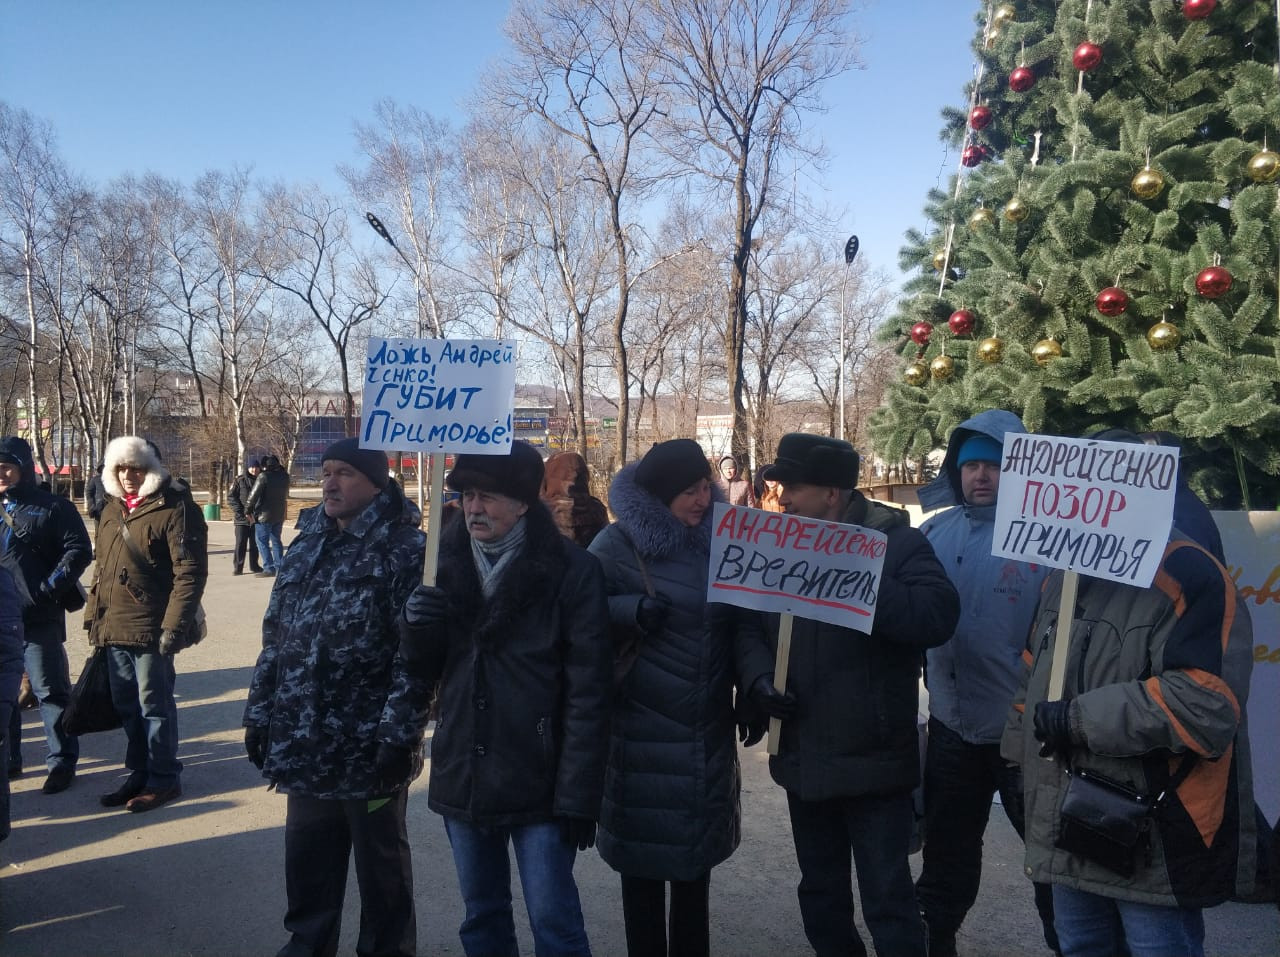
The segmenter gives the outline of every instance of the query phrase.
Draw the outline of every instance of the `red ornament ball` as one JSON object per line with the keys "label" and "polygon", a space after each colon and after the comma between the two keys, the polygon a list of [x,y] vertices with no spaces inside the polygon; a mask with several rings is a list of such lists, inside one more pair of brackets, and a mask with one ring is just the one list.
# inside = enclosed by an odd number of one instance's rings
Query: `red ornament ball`
{"label": "red ornament ball", "polygon": [[1036,77],[1034,71],[1025,66],[1019,66],[1012,71],[1009,77],[1009,86],[1013,91],[1021,93],[1027,91],[1032,88],[1036,81]]}
{"label": "red ornament ball", "polygon": [[1129,297],[1124,290],[1114,286],[1105,288],[1098,294],[1095,304],[1098,311],[1102,314],[1109,317],[1115,317],[1124,313],[1129,305]]}
{"label": "red ornament ball", "polygon": [[1185,0],[1183,7],[1183,13],[1186,19],[1191,20],[1199,20],[1204,19],[1211,15],[1217,4],[1216,0]]}
{"label": "red ornament ball", "polygon": [[969,117],[969,123],[972,129],[979,131],[985,129],[991,122],[993,118],[993,114],[989,107],[980,104],[975,106],[971,111]]}
{"label": "red ornament ball", "polygon": [[1197,292],[1203,297],[1209,299],[1216,299],[1226,294],[1232,285],[1233,278],[1227,269],[1219,266],[1212,266],[1201,271],[1197,276],[1195,282]]}
{"label": "red ornament ball", "polygon": [[971,334],[976,324],[976,316],[971,310],[961,309],[952,313],[948,320],[948,327],[954,335],[961,336]]}
{"label": "red ornament ball", "polygon": [[910,337],[912,341],[921,346],[925,346],[929,343],[933,329],[932,324],[926,321],[919,321],[912,326],[910,332]]}
{"label": "red ornament ball", "polygon": [[977,144],[971,144],[962,150],[961,159],[962,165],[972,168],[978,166],[981,162],[987,158],[987,151],[984,146]]}
{"label": "red ornament ball", "polygon": [[1072,61],[1076,69],[1085,72],[1095,69],[1102,61],[1103,54],[1100,45],[1087,41],[1078,45],[1073,52]]}

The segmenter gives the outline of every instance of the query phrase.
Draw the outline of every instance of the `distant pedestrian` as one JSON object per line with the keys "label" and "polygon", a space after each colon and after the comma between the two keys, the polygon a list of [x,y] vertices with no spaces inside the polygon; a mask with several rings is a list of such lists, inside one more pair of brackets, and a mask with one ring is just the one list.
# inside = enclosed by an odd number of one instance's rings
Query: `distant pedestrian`
{"label": "distant pedestrian", "polygon": [[127,744],[124,764],[130,775],[120,787],[100,796],[100,804],[136,813],[152,810],[181,796],[174,656],[198,638],[200,603],[208,575],[207,525],[185,482],[171,477],[153,444],[136,435],[112,439],[105,452],[104,482],[109,498],[102,518],[95,578],[84,617],[91,645],[105,649],[109,660],[112,699],[123,723]]}
{"label": "distant pedestrian", "polygon": [[733,505],[755,507],[757,503],[755,493],[750,480],[741,474],[737,460],[731,455],[725,455],[719,461],[719,474],[716,481],[728,504]]}
{"label": "distant pedestrian", "polygon": [[460,455],[446,482],[462,494],[463,521],[449,521],[442,530],[439,587],[418,586],[405,608],[404,652],[425,677],[440,675],[437,725],[433,736],[429,805],[444,817],[466,912],[459,934],[467,957],[517,954],[512,906],[510,853],[514,849],[537,954],[564,957],[590,954],[573,867],[576,855],[594,844],[608,745],[612,653],[606,632],[607,606],[599,562],[560,533],[538,496],[544,476],[539,452],[517,440],[508,455]]}
{"label": "distant pedestrian", "polygon": [[261,577],[275,577],[284,552],[282,540],[283,524],[287,515],[290,484],[289,474],[282,466],[277,456],[268,454],[261,459],[262,470],[256,478],[248,496],[244,503],[247,514],[254,517],[254,530],[263,570],[257,574]]}
{"label": "distant pedestrian", "polygon": [[[46,794],[60,793],[72,784],[79,755],[79,740],[63,730],[62,715],[70,697],[71,685],[65,645],[65,612],[84,606],[79,580],[92,557],[92,547],[85,524],[73,503],[38,487],[30,445],[19,436],[0,437],[0,563],[10,571],[17,588],[24,621],[24,666],[42,715],[46,739],[48,776],[41,789]],[[15,710],[9,722],[8,775],[21,774],[21,717]]]}
{"label": "distant pedestrian", "polygon": [[99,463],[86,485],[85,491],[86,507],[87,514],[95,522],[95,532],[107,500],[105,487],[102,476],[103,470],[103,464]]}
{"label": "distant pedestrian", "polygon": [[336,441],[322,454],[322,504],[301,512],[297,534],[279,569],[262,626],[262,649],[253,672],[243,720],[247,756],[274,788],[287,796],[284,849],[287,903],[284,925],[290,936],[278,957],[331,957],[337,952],[347,877],[353,853],[362,905],[356,954],[407,957],[416,953],[416,918],[406,813],[409,785],[423,769],[422,745],[433,683],[406,668],[397,625],[404,603],[422,576],[425,536],[404,519],[406,502],[397,484],[388,481],[385,453],[361,449],[354,438]]}
{"label": "distant pedestrian", "polygon": [[233,511],[235,541],[233,551],[233,575],[243,575],[247,551],[250,571],[254,573],[263,571],[255,530],[255,517],[247,505],[258,475],[261,471],[260,460],[255,457],[247,460],[244,473],[237,477],[228,492],[228,501]]}

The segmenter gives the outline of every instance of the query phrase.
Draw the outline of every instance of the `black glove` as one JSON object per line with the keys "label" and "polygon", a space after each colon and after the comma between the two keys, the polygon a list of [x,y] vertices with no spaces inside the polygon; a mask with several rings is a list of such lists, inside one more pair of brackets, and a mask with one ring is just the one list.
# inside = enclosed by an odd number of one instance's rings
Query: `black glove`
{"label": "black glove", "polygon": [[759,742],[763,737],[767,729],[767,723],[762,721],[740,721],[737,725],[739,739],[743,747],[750,748]]}
{"label": "black glove", "polygon": [[440,624],[444,621],[447,608],[447,598],[445,592],[437,587],[420,584],[416,586],[406,602],[403,612],[406,623],[419,626]]}
{"label": "black glove", "polygon": [[1034,712],[1034,735],[1043,745],[1040,751],[1040,757],[1048,757],[1055,753],[1069,754],[1073,743],[1070,730],[1069,711],[1071,700],[1062,699],[1054,701],[1041,701],[1036,704]]}
{"label": "black glove", "polygon": [[268,728],[258,726],[248,726],[245,730],[245,749],[249,759],[260,771],[264,766],[268,741]]}
{"label": "black glove", "polygon": [[790,692],[782,693],[773,685],[773,674],[765,674],[756,679],[749,692],[749,699],[756,708],[770,717],[785,720],[793,718],[797,712],[798,706],[796,696]]}
{"label": "black glove", "polygon": [[161,631],[159,639],[159,653],[163,656],[170,656],[175,654],[184,647],[182,640],[175,632],[169,629],[165,629]]}
{"label": "black glove", "polygon": [[395,790],[408,782],[413,772],[413,749],[385,742],[379,742],[375,758],[375,768],[381,790]]}
{"label": "black glove", "polygon": [[558,821],[562,840],[568,844],[576,846],[577,850],[584,851],[593,846],[595,842],[597,823],[591,819],[568,817],[559,817]]}
{"label": "black glove", "polygon": [[636,611],[636,623],[646,634],[655,634],[660,632],[665,624],[670,612],[670,603],[666,598],[643,596],[638,603]]}

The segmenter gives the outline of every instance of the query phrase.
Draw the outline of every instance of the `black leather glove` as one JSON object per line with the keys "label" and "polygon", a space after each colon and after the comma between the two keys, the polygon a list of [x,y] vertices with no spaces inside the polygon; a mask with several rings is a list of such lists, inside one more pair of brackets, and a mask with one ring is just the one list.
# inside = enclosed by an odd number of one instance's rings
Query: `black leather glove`
{"label": "black leather glove", "polygon": [[409,782],[413,769],[413,749],[385,742],[379,742],[375,758],[375,768],[379,782],[379,788],[388,791],[397,789]]}
{"label": "black leather glove", "polygon": [[794,694],[781,692],[773,685],[773,674],[765,674],[756,679],[749,692],[749,699],[756,708],[772,718],[788,720],[796,715],[798,708],[797,700]]}
{"label": "black leather glove", "polygon": [[669,616],[670,610],[670,604],[668,600],[662,597],[643,596],[638,603],[636,611],[636,623],[646,634],[655,634],[661,631]]}
{"label": "black leather glove", "polygon": [[159,639],[159,653],[163,656],[171,656],[175,654],[184,647],[182,640],[175,632],[169,629],[165,629],[161,631]]}
{"label": "black leather glove", "polygon": [[742,721],[737,724],[739,739],[743,747],[750,748],[759,742],[763,737],[767,729],[767,722],[759,721]]}
{"label": "black leather glove", "polygon": [[565,817],[559,817],[558,821],[562,840],[566,843],[576,846],[577,850],[584,851],[593,846],[595,841],[597,825],[595,821],[583,818]]}
{"label": "black leather glove", "polygon": [[444,621],[447,608],[447,598],[445,592],[437,587],[420,584],[413,590],[405,604],[403,613],[406,622],[412,625],[422,626],[437,625]]}
{"label": "black leather glove", "polygon": [[249,759],[254,766],[261,770],[264,766],[268,741],[268,728],[257,726],[248,726],[245,730],[245,749]]}
{"label": "black leather glove", "polygon": [[1064,699],[1053,701],[1041,701],[1036,704],[1034,712],[1034,735],[1043,745],[1040,751],[1040,757],[1048,757],[1055,753],[1069,754],[1073,743],[1070,728],[1069,712],[1071,701]]}

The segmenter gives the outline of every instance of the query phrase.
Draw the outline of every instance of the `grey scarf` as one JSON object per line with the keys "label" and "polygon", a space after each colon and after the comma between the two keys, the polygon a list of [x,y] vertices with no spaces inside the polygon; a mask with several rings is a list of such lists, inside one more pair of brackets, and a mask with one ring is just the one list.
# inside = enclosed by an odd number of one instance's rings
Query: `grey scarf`
{"label": "grey scarf", "polygon": [[526,517],[521,516],[506,535],[496,541],[483,543],[471,538],[471,548],[476,570],[481,582],[483,593],[486,598],[492,598],[496,590],[499,579],[506,568],[519,552],[526,538]]}

